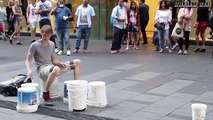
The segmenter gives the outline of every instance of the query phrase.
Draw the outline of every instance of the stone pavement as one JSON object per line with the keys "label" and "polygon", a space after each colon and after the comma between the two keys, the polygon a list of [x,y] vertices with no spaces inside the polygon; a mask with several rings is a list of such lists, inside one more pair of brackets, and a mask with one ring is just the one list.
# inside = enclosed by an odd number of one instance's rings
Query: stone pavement
{"label": "stone pavement", "polygon": [[[41,105],[38,111],[39,112],[27,114],[15,112],[16,101],[16,97],[0,97],[0,117],[11,120],[16,118],[21,120],[28,117],[35,120],[44,120],[53,119],[52,117],[57,120],[63,119],[82,120],[88,120],[92,119],[103,120],[117,119],[126,120],[191,120],[191,103],[206,103],[208,106],[206,120],[213,120],[213,60],[211,57],[211,47],[207,47],[207,53],[193,53],[194,46],[190,46],[190,54],[186,56],[166,53],[158,53],[153,51],[153,46],[143,47],[139,50],[130,50],[122,54],[111,55],[109,51],[110,47],[110,41],[90,41],[88,54],[80,53],[69,56],[57,56],[61,60],[66,61],[71,59],[78,58],[82,61],[81,78],[82,79],[90,81],[96,81],[98,80],[106,82],[108,106],[103,108],[88,107],[86,111],[77,113],[69,111],[67,105],[62,102],[62,99],[57,100],[55,107],[46,107]],[[24,46],[10,45],[8,41],[0,41],[0,81],[6,80],[20,73],[26,73],[24,62],[30,42],[29,37],[22,37]],[[63,93],[63,82],[67,80],[71,80],[73,76],[68,74],[59,77],[61,92],[61,96]],[[41,82],[34,71],[34,81],[39,83]],[[74,44],[74,40],[72,40],[72,48]]]}

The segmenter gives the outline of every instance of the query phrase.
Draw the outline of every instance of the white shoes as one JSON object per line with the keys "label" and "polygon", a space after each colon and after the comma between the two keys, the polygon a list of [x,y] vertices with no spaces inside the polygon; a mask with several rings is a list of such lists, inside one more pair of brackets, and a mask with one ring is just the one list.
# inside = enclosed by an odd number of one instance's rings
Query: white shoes
{"label": "white shoes", "polygon": [[186,49],[183,53],[183,55],[188,55],[188,51]]}
{"label": "white shoes", "polygon": [[55,49],[55,53],[58,53],[60,51],[57,49]]}
{"label": "white shoes", "polygon": [[176,46],[177,48],[178,46],[177,42],[174,46],[173,44],[172,50],[175,50]]}
{"label": "white shoes", "polygon": [[181,50],[179,50],[177,54],[178,55],[184,54],[183,53],[183,51]]}
{"label": "white shoes", "polygon": [[169,52],[170,54],[174,52],[173,51],[169,49]]}
{"label": "white shoes", "polygon": [[58,55],[62,55],[63,53],[63,51],[62,50],[58,50],[60,51],[56,54]]}
{"label": "white shoes", "polygon": [[70,56],[71,54],[70,50],[67,50],[67,54],[65,55]]}

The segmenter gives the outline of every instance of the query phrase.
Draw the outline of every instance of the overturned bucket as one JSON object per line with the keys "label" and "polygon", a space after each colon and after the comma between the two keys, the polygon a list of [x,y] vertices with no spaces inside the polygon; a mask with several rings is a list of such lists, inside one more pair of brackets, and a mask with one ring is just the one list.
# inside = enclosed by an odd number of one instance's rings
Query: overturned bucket
{"label": "overturned bucket", "polygon": [[192,120],[205,120],[207,105],[205,104],[199,103],[195,103],[191,105],[192,111]]}
{"label": "overturned bucket", "polygon": [[74,111],[83,111],[87,109],[87,88],[88,82],[84,80],[73,80],[69,82],[68,82],[67,86],[68,92],[68,102],[69,110]]}

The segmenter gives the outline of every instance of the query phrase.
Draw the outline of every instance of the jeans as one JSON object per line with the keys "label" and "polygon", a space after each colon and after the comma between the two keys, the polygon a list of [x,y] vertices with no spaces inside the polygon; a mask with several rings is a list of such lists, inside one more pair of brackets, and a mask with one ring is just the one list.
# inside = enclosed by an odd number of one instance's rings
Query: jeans
{"label": "jeans", "polygon": [[169,37],[169,29],[163,30],[158,30],[160,29],[157,30],[158,32],[159,45],[160,49],[161,49],[165,48],[163,47],[164,45],[163,38],[171,51],[171,43]]}
{"label": "jeans", "polygon": [[69,50],[71,50],[71,45],[70,40],[69,36],[70,38],[70,33],[69,29],[58,29],[57,28],[56,33],[58,40],[59,46],[59,50],[62,50],[63,52],[64,48],[64,39],[65,41],[66,49]]}
{"label": "jeans", "polygon": [[113,35],[114,33],[113,38],[114,36],[112,43],[111,50],[118,50],[122,47],[121,46],[122,39],[124,32],[125,29],[120,29],[116,27],[114,27]]}
{"label": "jeans", "polygon": [[78,50],[80,46],[82,38],[84,38],[84,44],[83,49],[86,50],[87,50],[88,47],[90,34],[91,28],[88,27],[88,25],[79,25],[78,30],[76,43],[75,48],[76,49]]}

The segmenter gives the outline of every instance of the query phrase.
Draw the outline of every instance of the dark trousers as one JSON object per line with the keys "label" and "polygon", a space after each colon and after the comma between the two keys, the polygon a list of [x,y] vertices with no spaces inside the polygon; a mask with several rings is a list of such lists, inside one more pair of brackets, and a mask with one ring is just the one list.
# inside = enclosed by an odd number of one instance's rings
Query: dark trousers
{"label": "dark trousers", "polygon": [[[45,25],[50,25],[51,27],[51,23],[49,19],[43,19],[39,21],[39,25],[40,29]],[[55,48],[57,48],[55,40],[55,36],[53,34],[50,38],[51,41],[54,42],[55,46]]]}
{"label": "dark trousers", "polygon": [[[184,31],[185,45],[185,50],[188,50],[189,46],[189,39],[190,31]],[[180,50],[184,49],[182,48],[184,47],[182,47],[184,42],[183,39],[184,38],[179,38],[178,42]]]}
{"label": "dark trousers", "polygon": [[14,24],[13,22],[8,22],[8,30],[7,34],[10,35],[12,35],[14,32],[15,31]]}
{"label": "dark trousers", "polygon": [[146,32],[146,28],[148,24],[148,21],[140,21],[141,24],[140,25],[143,38],[143,44],[148,44],[148,42]]}
{"label": "dark trousers", "polygon": [[116,27],[114,27],[113,32],[113,39],[112,43],[111,50],[119,50],[121,47],[122,38],[124,33],[124,29],[120,29]]}

